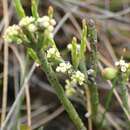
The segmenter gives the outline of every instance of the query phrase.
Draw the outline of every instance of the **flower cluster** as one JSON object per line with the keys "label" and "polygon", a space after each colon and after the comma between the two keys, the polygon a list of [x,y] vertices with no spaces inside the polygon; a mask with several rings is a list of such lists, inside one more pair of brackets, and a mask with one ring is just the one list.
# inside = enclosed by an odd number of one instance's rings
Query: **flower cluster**
{"label": "flower cluster", "polygon": [[116,62],[115,61],[115,65],[120,68],[120,69],[122,72],[126,72],[129,66],[130,65],[123,60],[121,60]]}
{"label": "flower cluster", "polygon": [[20,37],[19,38],[19,33],[23,33],[22,32],[21,28],[17,25],[13,25],[9,27],[8,27],[4,35],[4,37],[5,41],[10,42],[14,42],[21,43],[22,41]]}
{"label": "flower cluster", "polygon": [[65,73],[68,72],[69,73],[72,67],[72,65],[68,62],[63,62],[58,65],[60,66],[57,66],[56,71],[59,72]]}
{"label": "flower cluster", "polygon": [[83,85],[83,83],[85,79],[85,78],[84,74],[79,71],[80,70],[75,71],[72,69],[72,65],[68,62],[64,63],[66,62],[63,62],[58,65],[60,66],[57,66],[56,71],[59,72],[66,73],[66,72],[72,77],[70,78],[71,80],[70,82],[68,79],[66,83],[69,84],[67,85],[72,84],[70,85],[75,84]]}
{"label": "flower cluster", "polygon": [[30,16],[32,17],[25,16],[27,17],[22,18],[19,23],[19,26],[22,27],[26,28],[29,32],[33,32],[37,31],[38,28],[37,27],[35,23],[35,21],[36,21],[34,17]]}
{"label": "flower cluster", "polygon": [[19,23],[19,26],[24,27],[29,25],[30,24],[34,23],[35,22],[35,18],[31,16],[29,16],[31,17],[27,16],[23,18],[22,18]]}
{"label": "flower cluster", "polygon": [[60,66],[57,66],[56,71],[57,72],[65,73],[69,75],[67,76],[71,77],[65,81],[66,85],[65,86],[65,91],[67,96],[71,96],[76,93],[76,89],[78,86],[79,85],[83,85],[85,80],[85,75],[81,72],[79,70],[75,71],[72,66],[69,62],[63,62],[58,65]]}
{"label": "flower cluster", "polygon": [[79,70],[75,72],[74,71],[74,75],[73,73],[71,77],[72,82],[77,83],[80,85],[84,85],[83,84],[85,80],[85,77],[83,73],[82,74]]}
{"label": "flower cluster", "polygon": [[40,18],[38,18],[37,23],[40,28],[45,28],[50,32],[52,32],[54,29],[55,24],[56,26],[56,21],[52,18],[51,18],[48,16],[44,16]]}
{"label": "flower cluster", "polygon": [[58,50],[54,47],[50,48],[47,50],[47,58],[51,58],[52,60],[52,58],[56,59],[60,58],[60,54]]}
{"label": "flower cluster", "polygon": [[[52,36],[52,33],[54,29],[54,24],[55,26],[56,22],[53,18],[51,18],[48,16],[39,17],[38,19],[35,18],[31,16],[29,16],[31,17],[27,16],[23,18],[22,18],[19,23],[18,25],[14,25],[9,27],[6,31],[4,35],[4,39],[9,42],[13,42],[22,43],[23,41],[21,34],[20,32],[19,34],[20,31],[24,33],[22,35],[26,35],[27,31],[31,32],[29,33],[34,33],[40,31],[40,32],[43,31],[43,33],[46,29],[47,31],[48,36]],[[19,37],[21,38],[18,38]]]}
{"label": "flower cluster", "polygon": [[[83,85],[84,81],[85,81],[85,77],[84,74],[79,71],[74,72],[71,76],[70,80],[68,80],[67,78],[65,88],[66,92],[65,90],[67,96],[71,96],[76,93],[77,84],[82,85]],[[79,89],[82,94],[83,94],[83,91]]]}

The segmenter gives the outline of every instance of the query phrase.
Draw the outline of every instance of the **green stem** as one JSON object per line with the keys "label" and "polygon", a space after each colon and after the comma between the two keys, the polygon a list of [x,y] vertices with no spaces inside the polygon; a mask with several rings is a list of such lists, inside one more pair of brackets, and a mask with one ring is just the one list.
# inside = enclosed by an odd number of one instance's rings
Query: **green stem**
{"label": "green stem", "polygon": [[48,62],[46,56],[43,56],[45,55],[41,52],[37,52],[37,55],[41,64],[43,70],[46,74],[50,83],[54,88],[57,95],[64,107],[68,114],[70,118],[73,122],[77,128],[77,130],[87,130],[82,122],[82,121],[76,111],[72,104],[65,95],[64,89],[63,88],[59,82],[59,81],[56,76],[56,75],[51,66]]}
{"label": "green stem", "polygon": [[121,96],[123,103],[123,105],[130,115],[130,109],[128,103],[128,92],[126,84],[126,82],[123,78],[121,81],[120,79],[120,83],[119,87],[120,85]]}
{"label": "green stem", "polygon": [[20,1],[21,0],[14,0],[14,5],[17,13],[20,18],[22,18],[26,16],[24,10]]}
{"label": "green stem", "polygon": [[38,8],[38,0],[33,0],[31,1],[32,3],[31,9],[32,11],[32,15],[36,18],[40,17],[39,16],[37,6]]}
{"label": "green stem", "polygon": [[91,102],[92,116],[96,116],[98,109],[99,99],[98,90],[96,84],[96,82],[90,82],[88,79],[87,71],[85,61],[83,58],[80,62],[80,67],[79,65],[81,72],[83,72],[85,75],[86,79],[86,83],[89,89],[91,97],[90,98],[91,101],[89,102]]}
{"label": "green stem", "polygon": [[[96,83],[96,79],[98,67],[97,65],[98,61],[97,50],[97,32],[95,27],[95,23],[91,18],[88,23],[87,34],[87,39],[89,40],[91,49],[89,56],[90,60],[89,60],[88,64],[90,64],[90,69],[94,70],[94,73],[92,74],[93,78],[91,82],[91,79],[90,81],[88,76],[88,86],[90,91],[91,98],[92,114],[94,120],[96,118],[94,118],[96,115],[98,110],[99,100],[98,89]],[[82,63],[85,64],[85,63],[86,62]]]}
{"label": "green stem", "polygon": [[106,101],[105,106],[105,110],[102,116],[102,117],[101,121],[99,125],[100,129],[102,128],[104,121],[107,110],[108,111],[112,98],[113,95],[113,91],[116,85],[116,80],[117,82],[116,78],[112,83],[112,87],[107,96],[106,100],[104,101]]}

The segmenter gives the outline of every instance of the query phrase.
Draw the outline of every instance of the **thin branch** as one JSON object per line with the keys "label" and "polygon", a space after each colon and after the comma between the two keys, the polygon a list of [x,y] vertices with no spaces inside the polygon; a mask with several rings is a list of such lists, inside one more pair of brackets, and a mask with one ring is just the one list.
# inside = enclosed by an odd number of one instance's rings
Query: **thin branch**
{"label": "thin branch", "polygon": [[[1,122],[1,126],[3,122],[4,121],[6,116],[7,102],[7,98],[8,84],[8,44],[9,43],[5,42],[4,47],[4,66],[3,81],[3,93],[2,108]],[[4,31],[4,33],[9,24],[8,9],[8,4],[7,0],[3,0],[3,11],[4,15],[3,13],[4,17],[4,23],[5,21]]]}
{"label": "thin branch", "polygon": [[28,87],[28,85],[27,85],[30,78],[34,71],[36,67],[36,63],[35,62],[32,66],[32,69],[31,67],[30,71],[25,79],[20,91],[17,96],[17,97],[12,106],[8,114],[7,115],[7,116],[1,127],[1,130],[4,130],[8,122],[16,107],[19,101],[23,95],[26,87]]}
{"label": "thin branch", "polygon": [[[30,97],[29,86],[25,88],[26,101],[27,111],[27,120],[29,128],[31,129],[31,104]],[[27,85],[28,85],[28,84],[27,83]]]}

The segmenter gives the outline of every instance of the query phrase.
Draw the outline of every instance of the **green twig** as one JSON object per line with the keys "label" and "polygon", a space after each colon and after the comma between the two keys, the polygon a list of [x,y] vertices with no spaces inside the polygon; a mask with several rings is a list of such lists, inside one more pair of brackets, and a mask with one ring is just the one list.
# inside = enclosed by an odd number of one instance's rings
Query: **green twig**
{"label": "green twig", "polygon": [[31,5],[32,15],[36,18],[40,17],[39,16],[38,11],[38,1],[40,0],[32,0],[32,7]]}
{"label": "green twig", "polygon": [[88,31],[87,29],[88,33],[87,32],[88,36],[87,36],[90,43],[91,50],[90,55],[90,61],[91,65],[90,69],[93,69],[94,71],[93,75],[93,79],[91,83],[90,81],[89,87],[91,95],[92,112],[92,115],[95,116],[97,114],[99,101],[98,89],[96,83],[96,78],[98,67],[97,69],[98,58],[97,54],[98,56],[97,49],[97,32],[96,30],[94,21],[91,19],[90,20],[88,24]]}
{"label": "green twig", "polygon": [[69,116],[74,123],[78,130],[86,130],[86,129],[80,118],[72,104],[65,95],[65,93],[63,89],[63,88],[59,82],[59,81],[56,76],[54,71],[53,70],[51,66],[48,62],[46,56],[41,52],[37,52],[37,55],[42,66],[43,71],[45,72],[47,76],[49,81],[54,88],[58,97],[63,105],[64,105],[65,110],[66,110],[69,115]]}
{"label": "green twig", "polygon": [[14,0],[14,5],[17,13],[20,18],[25,17],[26,16],[24,10],[20,1],[21,0]]}
{"label": "green twig", "polygon": [[128,82],[124,80],[127,78],[123,79],[123,74],[120,81],[119,80],[119,85],[121,93],[120,92],[122,100],[123,104],[123,105],[130,115],[130,109],[128,103],[128,92],[126,84]]}
{"label": "green twig", "polygon": [[112,82],[112,87],[107,95],[105,102],[105,110],[102,116],[101,122],[99,124],[100,130],[102,128],[104,121],[106,113],[108,110],[112,99],[113,93],[113,91],[116,86],[116,84],[117,80],[115,78]]}

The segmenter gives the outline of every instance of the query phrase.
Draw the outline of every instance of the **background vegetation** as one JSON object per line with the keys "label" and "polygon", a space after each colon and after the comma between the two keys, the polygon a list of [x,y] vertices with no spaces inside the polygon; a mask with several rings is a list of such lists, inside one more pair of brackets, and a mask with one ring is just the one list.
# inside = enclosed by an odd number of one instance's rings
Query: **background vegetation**
{"label": "background vegetation", "polygon": [[[115,62],[119,60],[122,56],[128,63],[130,59],[130,0],[39,0],[39,4],[38,9],[40,16],[46,15],[50,4],[54,9],[54,16],[57,22],[54,32],[54,38],[59,49],[62,55],[66,60],[70,59],[70,55],[66,47],[71,41],[73,36],[76,36],[79,43],[81,36],[82,19],[86,19],[88,22],[91,17],[95,21],[98,34],[98,41],[97,46],[99,59],[98,68],[98,75],[96,79],[99,95],[99,99],[100,103],[97,118],[97,120],[101,120],[101,116],[104,112],[106,107],[106,101],[108,97],[108,93],[112,91],[112,95],[111,104],[108,110],[105,114],[105,119],[103,127],[101,128],[97,125],[97,121],[93,121],[93,130],[130,130],[130,115],[124,109],[125,107],[123,103],[124,100],[121,97],[123,91],[120,91],[118,84],[113,92],[111,88],[113,84],[109,81],[106,81],[102,78],[101,73],[104,67],[110,67],[114,66]],[[40,67],[36,67],[32,66],[33,62],[34,61],[30,60],[26,54],[26,48],[22,46],[23,45],[18,46],[14,44],[8,44],[4,42],[2,36],[8,26],[14,24],[18,23],[19,18],[14,7],[13,0],[8,1],[4,0],[0,2],[0,35],[1,33],[0,42],[0,97],[1,113],[9,113],[12,109],[13,113],[8,123],[8,129],[12,129],[12,127],[16,122],[21,128],[21,130],[29,130],[28,126],[31,124],[32,129],[36,130],[37,129],[42,130],[44,126],[44,130],[75,130],[75,127],[64,110],[64,107],[60,103],[56,96],[55,92],[49,83],[44,72],[42,71]],[[83,121],[86,126],[88,126],[88,122],[86,116],[85,118],[86,110],[84,104],[81,99],[74,96],[70,98]],[[31,0],[21,0],[23,6],[27,15],[31,16]],[[19,96],[20,89],[24,85],[29,87],[22,96],[24,100],[20,106],[21,101],[17,100]],[[18,114],[17,108],[13,109],[11,104],[17,103],[18,107],[21,106],[20,108],[21,112]],[[128,99],[129,99],[130,94],[129,93],[130,86],[129,81],[126,86],[128,90]],[[60,81],[64,86],[64,81],[65,77],[61,75]],[[4,109],[2,109],[2,98],[4,101]],[[3,99],[3,89],[6,94]],[[4,111],[6,107],[6,99],[7,101],[7,111]],[[128,100],[128,104],[130,104],[130,101]]]}

